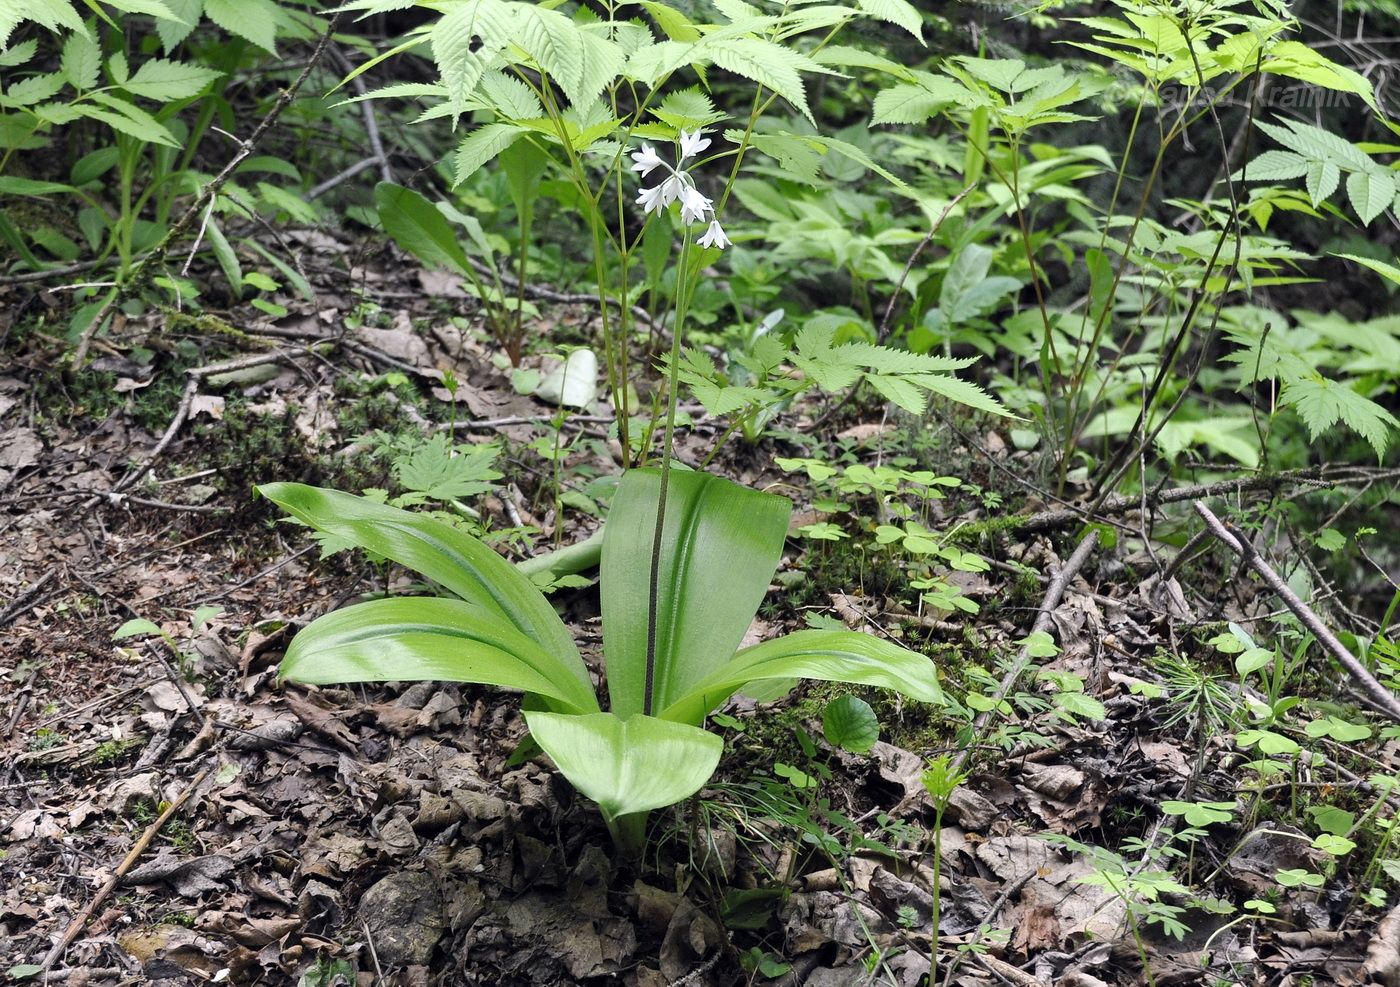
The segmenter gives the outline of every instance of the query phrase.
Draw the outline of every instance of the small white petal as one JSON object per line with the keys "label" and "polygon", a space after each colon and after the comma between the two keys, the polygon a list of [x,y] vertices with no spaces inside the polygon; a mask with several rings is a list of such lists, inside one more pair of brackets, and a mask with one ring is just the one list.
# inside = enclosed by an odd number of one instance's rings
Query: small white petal
{"label": "small white petal", "polygon": [[672,175],[661,184],[662,193],[665,205],[669,205],[683,196],[689,187],[682,177],[683,172]]}
{"label": "small white petal", "polygon": [[731,245],[732,241],[726,235],[717,220],[711,220],[706,232],[696,241],[700,247],[715,247],[721,249]]}
{"label": "small white petal", "polygon": [[679,136],[680,150],[680,158],[683,162],[687,158],[702,152],[711,145],[711,140],[704,137],[704,130],[697,130],[691,133],[681,129]]}
{"label": "small white petal", "polygon": [[687,224],[703,221],[707,212],[712,208],[712,201],[693,186],[686,186],[682,192],[680,198],[682,207],[681,212],[682,221]]}
{"label": "small white petal", "polygon": [[654,148],[648,143],[644,142],[640,151],[634,152],[631,156],[635,163],[632,167],[633,171],[638,172],[643,178],[656,168],[662,166],[663,162]]}
{"label": "small white petal", "polygon": [[649,188],[643,189],[638,196],[636,202],[643,206],[645,213],[657,212],[658,214],[664,210],[668,204],[664,191],[667,183],[663,183]]}

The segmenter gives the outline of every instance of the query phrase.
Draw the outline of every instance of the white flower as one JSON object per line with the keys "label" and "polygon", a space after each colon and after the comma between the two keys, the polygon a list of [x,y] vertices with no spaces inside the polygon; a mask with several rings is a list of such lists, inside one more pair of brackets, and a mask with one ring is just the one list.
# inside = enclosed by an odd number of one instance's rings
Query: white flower
{"label": "white flower", "polygon": [[641,151],[634,152],[631,156],[635,163],[632,167],[633,171],[638,172],[640,176],[644,177],[657,167],[661,167],[665,164],[650,143],[643,142]]}
{"label": "white flower", "polygon": [[643,189],[636,200],[644,209],[646,213],[656,212],[658,214],[664,210],[668,204],[665,198],[665,190],[667,183],[663,183],[649,188]]}
{"label": "white flower", "polygon": [[663,192],[664,204],[668,206],[685,195],[688,187],[686,180],[682,177],[682,173],[674,173],[660,185]]}
{"label": "white flower", "polygon": [[686,186],[680,195],[682,221],[687,224],[703,221],[707,212],[712,208],[712,201],[693,186]]}
{"label": "white flower", "polygon": [[704,131],[698,129],[692,133],[682,129],[679,134],[680,152],[680,160],[682,161],[707,149],[711,144],[711,140],[704,137]]}
{"label": "white flower", "polygon": [[716,219],[712,219],[705,233],[696,241],[700,247],[715,247],[719,249],[723,249],[732,243]]}

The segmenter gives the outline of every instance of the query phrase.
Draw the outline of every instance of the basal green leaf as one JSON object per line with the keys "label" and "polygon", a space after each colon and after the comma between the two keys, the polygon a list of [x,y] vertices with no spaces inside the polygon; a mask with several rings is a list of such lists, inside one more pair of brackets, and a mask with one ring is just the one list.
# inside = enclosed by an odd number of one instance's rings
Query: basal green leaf
{"label": "basal green leaf", "polygon": [[341,492],[292,483],[260,484],[258,491],[305,524],[415,570],[465,600],[507,619],[515,628],[570,665],[579,681],[588,685],[590,678],[569,632],[548,601],[523,574],[484,543],[445,522]]}
{"label": "basal green leaf", "polygon": [[599,805],[607,821],[676,804],[698,791],[712,776],[723,750],[722,738],[697,727],[638,714],[623,718],[613,713],[594,713],[584,716],[528,711],[524,714],[532,736],[576,789]]}
{"label": "basal green leaf", "polygon": [[823,712],[823,737],[831,744],[857,754],[868,753],[879,738],[879,721],[870,705],[858,696],[846,695],[837,698],[828,703]]}
{"label": "basal green leaf", "polygon": [[405,597],[374,600],[336,610],[317,619],[294,637],[280,667],[281,677],[313,684],[388,681],[444,681],[469,682],[521,690],[551,699],[560,710],[581,713],[597,710],[596,695],[568,656],[551,651],[521,632],[511,621],[479,605],[451,599]]}
{"label": "basal green leaf", "polygon": [[[733,656],[757,611],[780,558],[791,506],[784,498],[757,492],[703,472],[671,471],[659,568],[653,711],[664,709]],[[649,594],[655,515],[661,486],[658,469],[627,471],[615,494],[605,534],[601,570],[604,646],[612,710],[623,716],[644,711]]]}
{"label": "basal green leaf", "polygon": [[0,194],[39,197],[57,193],[67,193],[75,191],[73,187],[65,184],[7,175],[0,175]]}
{"label": "basal green leaf", "polygon": [[798,632],[744,649],[661,712],[663,718],[693,723],[750,683],[766,680],[804,678],[876,686],[890,689],[920,701],[941,704],[946,700],[929,659],[877,637],[849,631],[808,630]]}

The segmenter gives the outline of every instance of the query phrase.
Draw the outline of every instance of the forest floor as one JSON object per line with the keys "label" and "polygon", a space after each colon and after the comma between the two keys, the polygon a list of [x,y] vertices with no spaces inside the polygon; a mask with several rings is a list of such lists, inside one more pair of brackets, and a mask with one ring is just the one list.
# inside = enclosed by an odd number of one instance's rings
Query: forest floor
{"label": "forest floor", "polygon": [[[211,335],[211,321],[132,318],[95,352],[94,372],[63,377],[50,369],[61,344],[38,333],[5,332],[0,409],[0,977],[71,984],[622,984],[650,987],[759,983],[924,985],[937,938],[939,984],[1400,984],[1400,912],[1358,907],[1361,872],[1278,893],[1275,871],[1322,869],[1307,837],[1257,815],[1203,837],[1176,875],[1225,899],[1268,898],[1276,910],[1269,922],[1190,910],[1183,939],[1134,919],[1143,881],[1118,895],[1108,863],[1041,838],[1052,833],[1116,851],[1136,837],[1139,855],[1118,858],[1129,876],[1157,871],[1162,799],[1235,801],[1240,770],[1229,736],[1176,720],[1149,686],[1164,683],[1159,659],[1214,621],[1250,621],[1280,608],[1265,588],[1234,578],[1223,550],[1193,588],[1141,578],[1151,559],[1106,546],[1075,574],[1052,616],[1060,652],[1048,667],[1075,674],[1108,714],[1099,722],[1021,710],[1047,743],[973,752],[972,775],[943,817],[934,878],[931,810],[919,774],[951,742],[915,704],[879,699],[886,740],[861,757],[825,745],[814,690],[797,690],[762,718],[738,704],[717,784],[659,825],[642,863],[617,861],[597,813],[541,760],[509,762],[523,727],[514,696],[450,684],[315,689],[277,683],[276,664],[296,628],[366,591],[408,588],[405,577],[343,554],[319,561],[312,540],[250,495],[253,483],[276,479],[371,486],[358,437],[375,428],[477,422],[458,436],[503,439],[510,450],[551,432],[552,408],[518,394],[486,349],[443,316],[467,305],[442,279],[368,262],[353,292],[326,289],[316,309],[277,320],[241,311],[237,331]],[[855,585],[822,587],[817,606],[855,628],[920,627],[931,654],[992,666],[1032,630],[1044,590],[1078,541],[1071,528],[1001,537],[990,570],[964,582],[984,614],[919,623],[885,594]],[[556,535],[538,459],[507,452],[508,478],[479,507],[499,527],[526,525]],[[578,442],[571,477],[616,473],[603,423],[581,418],[566,429]],[[946,435],[942,456],[1013,472],[1025,466],[996,434],[982,431],[973,444]],[[596,592],[588,587],[555,594],[592,661],[599,641]],[[788,482],[765,447],[734,454],[719,468],[745,483]],[[798,627],[803,616],[776,585],[753,634]],[[852,408],[846,439],[873,460],[886,423]],[[701,417],[682,435],[681,456],[699,458],[718,432]],[[587,323],[589,308],[541,302],[550,330]],[[113,640],[118,626],[136,617],[157,622],[169,636]],[[1347,785],[1347,773],[1324,766],[1300,770],[1299,785]],[[773,774],[776,760],[803,766],[819,787],[804,790]],[[1369,752],[1388,771],[1400,762],[1393,739]],[[587,516],[556,534],[566,543],[588,534]],[[455,405],[441,385],[443,369],[463,383]],[[930,928],[934,883],[942,890],[940,929]],[[1148,522],[1125,515],[1126,543]]]}

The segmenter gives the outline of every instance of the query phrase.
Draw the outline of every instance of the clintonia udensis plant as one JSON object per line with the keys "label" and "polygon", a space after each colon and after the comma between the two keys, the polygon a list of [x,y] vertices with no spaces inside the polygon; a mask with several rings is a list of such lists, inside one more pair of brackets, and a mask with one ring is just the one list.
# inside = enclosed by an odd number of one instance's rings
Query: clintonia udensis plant
{"label": "clintonia udensis plant", "polygon": [[[520,138],[557,139],[592,232],[600,292],[606,283],[605,247],[611,242],[625,262],[634,245],[608,225],[601,207],[608,180],[593,189],[580,154],[601,150],[612,179],[625,152],[643,183],[636,200],[648,222],[679,205],[681,241],[669,323],[671,340],[661,467],[625,471],[611,506],[601,557],[606,710],[569,630],[534,583],[486,544],[445,522],[344,493],[289,483],[264,484],[259,490],[302,523],[414,570],[442,589],[442,596],[377,599],[321,616],[295,637],[280,668],[283,678],[309,683],[428,680],[471,682],[520,690],[529,733],[575,788],[597,803],[618,847],[634,855],[642,848],[648,812],[680,802],[702,788],[717,768],[723,741],[703,728],[707,716],[736,692],[756,683],[809,678],[885,687],[926,702],[944,701],[930,660],[878,637],[848,631],[806,630],[740,649],[781,557],[792,505],[783,497],[752,490],[707,473],[671,470],[683,335],[690,295],[712,250],[730,245],[713,203],[691,175],[711,141],[702,128],[722,117],[698,94],[650,103],[680,67],[713,62],[759,83],[746,130],[724,136],[735,143],[726,196],[763,112],[779,95],[812,120],[798,70],[831,71],[782,43],[797,33],[826,29],[823,47],[850,18],[863,15],[892,20],[917,36],[921,16],[904,0],[857,0],[859,10],[825,6],[766,16],[735,10],[738,21],[709,34],[662,4],[646,5],[671,40],[655,43],[642,25],[624,30],[609,2],[607,24],[583,26],[538,5],[500,0],[465,0],[428,31],[453,114],[482,93],[498,119],[471,132],[457,154],[459,182]],[[467,266],[437,210],[406,195],[385,195],[380,217],[428,258],[446,257]],[[608,332],[606,299],[599,297],[622,447],[631,455],[626,429],[627,304],[615,333]],[[859,149],[838,140],[781,136],[858,159],[879,170]],[[600,87],[612,114],[596,126],[580,129]],[[650,93],[632,113],[622,113],[622,95],[640,86]],[[674,167],[647,138],[675,141]],[[570,100],[572,111],[561,112],[550,79]],[[366,0],[348,6],[371,10],[385,5]],[[661,123],[640,124],[648,108]],[[624,56],[621,38],[636,47]]]}
{"label": "clintonia udensis plant", "polygon": [[[536,585],[490,547],[446,522],[341,492],[290,483],[263,484],[259,491],[306,525],[411,568],[442,588],[443,596],[383,598],[353,605],[317,618],[294,638],[281,665],[282,677],[305,683],[432,680],[482,683],[525,692],[524,716],[532,736],[577,790],[596,802],[619,848],[635,855],[643,845],[647,813],[690,797],[710,779],[721,757],[722,739],[702,728],[707,716],[736,692],[756,682],[807,678],[886,687],[927,703],[944,700],[930,660],[878,637],[851,631],[805,630],[739,649],[781,556],[791,507],[788,501],[702,472],[638,469],[624,473],[611,507],[600,560],[607,711],[568,629]],[[659,541],[653,524],[663,514]]]}

